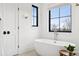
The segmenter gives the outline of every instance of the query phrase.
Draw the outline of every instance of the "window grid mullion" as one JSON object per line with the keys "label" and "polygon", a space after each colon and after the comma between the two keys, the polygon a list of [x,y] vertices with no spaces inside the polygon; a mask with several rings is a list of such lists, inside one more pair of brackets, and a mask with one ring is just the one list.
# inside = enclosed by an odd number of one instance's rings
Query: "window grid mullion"
{"label": "window grid mullion", "polygon": [[71,15],[70,16],[66,16],[58,17],[52,18],[50,19],[62,18],[67,17],[71,17]]}
{"label": "window grid mullion", "polygon": [[71,21],[70,19],[71,23],[70,21],[71,25],[70,24],[72,30],[72,5],[70,5],[70,12],[71,18],[70,16]]}
{"label": "window grid mullion", "polygon": [[59,32],[60,30],[60,7],[59,9]]}

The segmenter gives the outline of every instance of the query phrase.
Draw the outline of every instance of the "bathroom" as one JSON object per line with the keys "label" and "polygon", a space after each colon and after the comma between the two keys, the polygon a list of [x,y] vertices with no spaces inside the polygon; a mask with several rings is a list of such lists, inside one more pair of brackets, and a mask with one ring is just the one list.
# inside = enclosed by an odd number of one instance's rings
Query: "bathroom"
{"label": "bathroom", "polygon": [[[79,31],[78,33],[79,29],[78,23],[79,19],[78,21],[79,15],[79,4],[75,3],[0,3],[0,8],[1,6],[0,13],[0,25],[1,23],[0,28],[1,28],[0,33],[0,56],[16,56],[14,55],[19,56],[43,56],[37,52],[35,46],[36,40],[41,40],[46,39],[51,41],[52,42],[55,38],[57,42],[58,41],[63,42],[66,43],[64,42],[69,42],[69,44],[71,43],[76,45],[76,49],[75,49],[77,52],[78,54],[79,50],[78,48],[79,48],[78,44],[79,46],[79,39],[78,41],[79,37]],[[61,8],[59,7],[64,6],[67,5],[71,5],[71,7],[70,12],[71,10],[70,16],[67,17],[70,17],[71,30],[69,31],[58,31],[56,32],[57,34],[56,39],[54,36],[55,32],[53,31],[50,31],[50,27],[49,14],[49,10],[51,10],[53,8]],[[33,9],[31,8],[35,7],[37,9],[36,14],[36,16],[34,16],[32,15]],[[37,21],[36,19],[36,24],[32,23],[35,21],[31,18],[36,17]],[[42,49],[44,47],[43,44],[42,47],[39,48]],[[45,57],[43,50],[42,52]],[[64,47],[63,45],[63,50],[64,49],[65,49]],[[45,54],[48,55],[50,56],[50,54]],[[50,48],[48,51],[49,53]],[[50,47],[48,46],[47,46],[48,48]],[[61,50],[62,48],[60,49],[58,50]],[[53,51],[54,50],[50,51],[53,52]],[[52,47],[54,46],[53,44]],[[58,56],[60,55],[55,55]],[[45,47],[44,49],[46,49]],[[38,48],[37,50],[39,50]],[[52,56],[54,56],[53,54]],[[37,45],[38,47],[38,44]]]}

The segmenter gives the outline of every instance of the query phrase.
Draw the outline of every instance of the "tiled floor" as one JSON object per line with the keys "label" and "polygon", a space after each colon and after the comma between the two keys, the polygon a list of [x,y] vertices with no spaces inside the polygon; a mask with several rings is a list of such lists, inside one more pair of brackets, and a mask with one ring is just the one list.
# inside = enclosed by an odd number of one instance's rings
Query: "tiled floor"
{"label": "tiled floor", "polygon": [[[28,51],[28,52],[17,55],[15,56],[41,56],[34,50],[30,50],[32,51]],[[77,51],[75,56],[79,56],[79,53]]]}
{"label": "tiled floor", "polygon": [[21,54],[20,54],[16,56],[39,56],[39,54],[34,50]]}

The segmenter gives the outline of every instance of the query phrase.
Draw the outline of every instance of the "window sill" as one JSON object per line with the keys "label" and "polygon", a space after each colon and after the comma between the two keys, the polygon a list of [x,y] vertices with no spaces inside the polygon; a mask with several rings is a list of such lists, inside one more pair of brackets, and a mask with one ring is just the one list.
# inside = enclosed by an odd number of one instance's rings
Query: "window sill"
{"label": "window sill", "polygon": [[[72,33],[72,31],[56,31],[59,32],[63,32],[68,33]],[[55,32],[53,31],[48,31],[51,32]]]}
{"label": "window sill", "polygon": [[32,27],[38,27],[38,25],[32,25]]}

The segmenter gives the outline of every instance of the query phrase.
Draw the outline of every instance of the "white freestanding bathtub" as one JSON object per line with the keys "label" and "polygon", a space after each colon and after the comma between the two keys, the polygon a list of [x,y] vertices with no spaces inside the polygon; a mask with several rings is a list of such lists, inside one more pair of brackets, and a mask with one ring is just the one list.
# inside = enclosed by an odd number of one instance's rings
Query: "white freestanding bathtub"
{"label": "white freestanding bathtub", "polygon": [[75,44],[67,42],[59,41],[57,41],[49,39],[36,39],[34,44],[35,46],[36,51],[39,55],[44,56],[59,56],[59,50],[64,49],[65,49],[64,46],[68,46],[69,44],[75,46]]}

